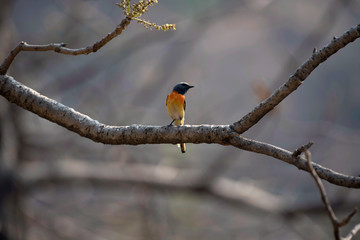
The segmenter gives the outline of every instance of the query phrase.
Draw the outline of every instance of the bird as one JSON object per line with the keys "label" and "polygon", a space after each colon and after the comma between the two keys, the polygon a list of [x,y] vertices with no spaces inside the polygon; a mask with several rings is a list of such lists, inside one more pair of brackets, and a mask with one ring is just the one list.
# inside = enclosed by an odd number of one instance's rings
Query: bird
{"label": "bird", "polygon": [[[167,112],[172,119],[172,121],[169,125],[170,127],[174,123],[175,126],[179,126],[184,124],[185,115],[186,103],[185,98],[185,94],[189,89],[195,87],[190,85],[186,82],[181,82],[177,84],[176,84],[173,89],[171,93],[167,96],[166,101]],[[181,148],[181,153],[185,153],[186,150],[184,142],[177,145]]]}

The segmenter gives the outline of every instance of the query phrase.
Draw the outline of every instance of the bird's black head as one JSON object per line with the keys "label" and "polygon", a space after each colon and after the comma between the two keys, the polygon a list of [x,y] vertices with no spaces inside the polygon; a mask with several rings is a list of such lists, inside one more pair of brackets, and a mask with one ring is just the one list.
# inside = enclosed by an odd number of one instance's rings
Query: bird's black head
{"label": "bird's black head", "polygon": [[173,89],[173,91],[175,91],[179,93],[180,94],[184,95],[189,89],[195,87],[193,86],[192,86],[185,82],[181,82],[176,85],[175,86]]}

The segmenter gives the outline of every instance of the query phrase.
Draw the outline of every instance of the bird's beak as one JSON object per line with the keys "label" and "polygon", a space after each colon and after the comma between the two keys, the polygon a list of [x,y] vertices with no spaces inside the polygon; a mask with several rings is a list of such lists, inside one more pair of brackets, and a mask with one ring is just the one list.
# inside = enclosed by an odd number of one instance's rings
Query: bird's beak
{"label": "bird's beak", "polygon": [[189,84],[189,88],[193,88],[195,86],[190,86]]}

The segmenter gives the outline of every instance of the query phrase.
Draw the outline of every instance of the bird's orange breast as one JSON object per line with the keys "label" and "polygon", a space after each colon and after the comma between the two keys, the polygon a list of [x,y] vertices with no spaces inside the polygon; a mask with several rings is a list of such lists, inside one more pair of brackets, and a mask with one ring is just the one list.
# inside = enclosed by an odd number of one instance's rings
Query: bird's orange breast
{"label": "bird's orange breast", "polygon": [[185,96],[176,92],[177,91],[172,91],[168,96],[166,100],[166,104],[168,113],[170,117],[174,120],[180,120],[178,121],[174,121],[175,125],[178,125],[183,124],[185,113],[185,109],[184,104],[185,100]]}
{"label": "bird's orange breast", "polygon": [[175,104],[180,106],[184,108],[184,106],[185,96],[176,92],[177,91],[175,91],[171,92],[168,96],[166,101],[166,105],[170,105]]}

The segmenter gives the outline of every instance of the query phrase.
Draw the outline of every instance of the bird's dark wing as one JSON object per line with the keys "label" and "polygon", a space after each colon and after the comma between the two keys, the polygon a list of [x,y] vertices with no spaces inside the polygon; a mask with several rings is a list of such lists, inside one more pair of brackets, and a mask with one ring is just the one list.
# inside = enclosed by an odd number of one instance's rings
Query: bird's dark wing
{"label": "bird's dark wing", "polygon": [[184,112],[186,108],[186,101],[184,99]]}

